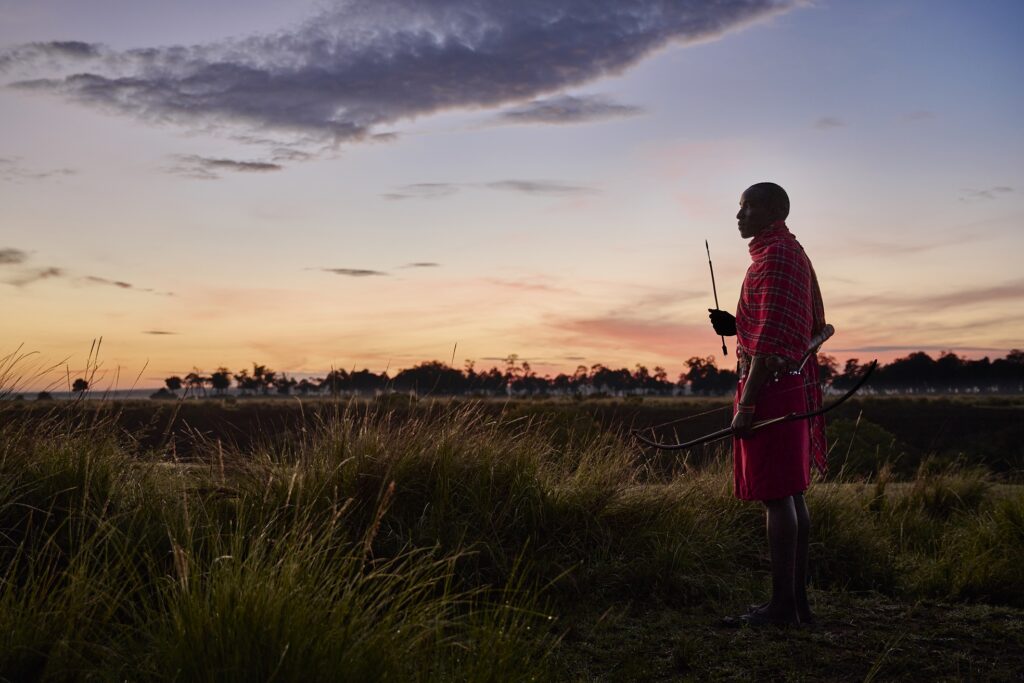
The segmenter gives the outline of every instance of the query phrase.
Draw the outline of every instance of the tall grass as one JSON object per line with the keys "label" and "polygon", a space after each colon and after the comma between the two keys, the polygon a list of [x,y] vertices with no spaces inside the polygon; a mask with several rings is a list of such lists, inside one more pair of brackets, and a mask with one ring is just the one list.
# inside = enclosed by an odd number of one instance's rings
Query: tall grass
{"label": "tall grass", "polygon": [[86,429],[74,422],[33,429],[5,423],[0,428],[4,446],[0,460],[0,516],[4,533],[0,541],[0,675],[10,680],[59,680],[89,677],[159,680],[498,680],[509,674],[527,680],[543,673],[548,618],[513,565],[501,585],[456,585],[455,570],[463,552],[432,545],[400,545],[384,556],[374,550],[393,499],[390,485],[366,508],[352,496],[321,497],[323,480],[293,477],[283,500],[276,499],[274,482],[256,486],[265,468],[239,468],[212,486],[205,471],[140,459],[100,421]]}
{"label": "tall grass", "polygon": [[[578,601],[656,600],[676,605],[736,605],[763,589],[766,565],[761,509],[734,499],[724,453],[716,466],[675,476],[613,433],[534,416],[495,416],[473,404],[438,402],[411,412],[318,401],[288,438],[270,438],[242,452],[212,435],[194,435],[196,458],[182,464],[162,450],[144,452],[100,410],[78,406],[31,423],[0,420],[0,674],[10,680],[124,679],[169,680],[541,680],[550,675],[548,658]],[[1017,489],[996,488],[981,471],[923,468],[910,483],[891,482],[885,470],[872,481],[816,484],[808,495],[814,526],[812,562],[815,583],[822,588],[1020,604],[1024,595],[1024,498]]]}

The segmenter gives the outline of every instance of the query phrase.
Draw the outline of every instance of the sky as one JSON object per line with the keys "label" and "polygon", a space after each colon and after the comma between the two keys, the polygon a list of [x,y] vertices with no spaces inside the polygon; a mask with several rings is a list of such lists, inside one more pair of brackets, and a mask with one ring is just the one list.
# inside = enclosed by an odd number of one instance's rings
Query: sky
{"label": "sky", "polygon": [[997,357],[1024,345],[1024,87],[1024,49],[1016,34],[1024,16],[1021,2],[777,0],[430,0],[180,0],[0,0],[0,355],[30,351],[36,368],[59,365],[68,377],[82,372],[93,340],[103,337],[99,361],[107,384],[158,386],[167,375],[260,363],[292,375],[322,375],[333,367],[395,371],[429,359],[488,367],[515,353],[543,375],[591,365],[664,367],[675,377],[690,356],[722,356],[706,312],[714,303],[703,240],[710,242],[721,308],[733,311],[749,256],[734,222],[739,195],[748,184],[768,180],[785,186],[793,202],[788,224],[814,262],[835,336],[822,350],[837,357],[890,360],[916,350]]}

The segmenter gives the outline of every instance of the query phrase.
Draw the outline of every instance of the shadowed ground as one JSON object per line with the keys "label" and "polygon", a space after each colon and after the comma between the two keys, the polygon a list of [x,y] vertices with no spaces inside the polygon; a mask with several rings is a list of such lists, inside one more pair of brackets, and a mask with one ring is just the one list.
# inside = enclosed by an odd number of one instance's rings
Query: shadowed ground
{"label": "shadowed ground", "polygon": [[[161,429],[169,438],[157,449],[125,427],[122,405],[54,406],[44,411],[0,408],[0,676],[17,681],[107,679],[246,681],[509,680],[828,680],[1020,680],[1024,605],[1024,491],[975,465],[926,460],[908,477],[879,460],[871,476],[849,476],[811,487],[808,497],[814,527],[811,552],[812,600],[821,624],[808,629],[727,629],[719,621],[767,594],[762,510],[733,499],[725,452],[709,448],[703,469],[650,460],[617,430],[572,406],[443,402],[422,406],[390,399],[368,404],[306,403],[282,424],[277,403],[257,402],[240,409],[270,431],[250,434],[244,446],[226,433],[187,424],[185,414],[236,408],[211,404],[184,405],[168,431],[165,415],[152,414],[145,430]],[[188,459],[175,458],[176,439],[188,441]]]}

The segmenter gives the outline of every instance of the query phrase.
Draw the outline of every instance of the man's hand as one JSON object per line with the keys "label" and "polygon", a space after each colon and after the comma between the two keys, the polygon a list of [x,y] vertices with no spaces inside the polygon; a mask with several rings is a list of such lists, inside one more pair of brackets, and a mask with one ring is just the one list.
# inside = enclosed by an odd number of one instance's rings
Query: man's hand
{"label": "man's hand", "polygon": [[736,335],[736,320],[734,316],[728,312],[717,309],[709,309],[709,317],[716,333],[722,336],[732,336]]}
{"label": "man's hand", "polygon": [[754,412],[736,412],[732,421],[731,426],[734,431],[736,436],[740,438],[744,438],[750,434],[750,429],[754,423]]}

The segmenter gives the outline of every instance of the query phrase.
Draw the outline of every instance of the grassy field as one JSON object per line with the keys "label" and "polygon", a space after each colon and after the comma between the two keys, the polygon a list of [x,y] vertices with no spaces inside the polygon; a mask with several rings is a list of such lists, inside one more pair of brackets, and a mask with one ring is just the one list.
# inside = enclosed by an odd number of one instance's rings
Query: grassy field
{"label": "grassy field", "polygon": [[[883,464],[889,454],[876,447],[871,476],[851,472],[812,487],[812,600],[820,622],[811,628],[726,629],[720,619],[763,597],[768,585],[761,509],[732,499],[725,453],[709,448],[688,465],[642,453],[608,420],[548,402],[520,402],[498,409],[487,403],[440,401],[420,406],[389,402],[306,402],[282,421],[278,407],[194,405],[178,405],[173,420],[150,407],[150,420],[128,428],[127,413],[144,407],[108,405],[0,408],[0,676],[7,680],[407,681],[852,680],[1021,680],[1024,661],[1024,490],[964,458],[920,458],[915,470]],[[256,418],[259,427],[226,426],[209,415],[230,408]],[[864,419],[837,449],[854,450]]]}

